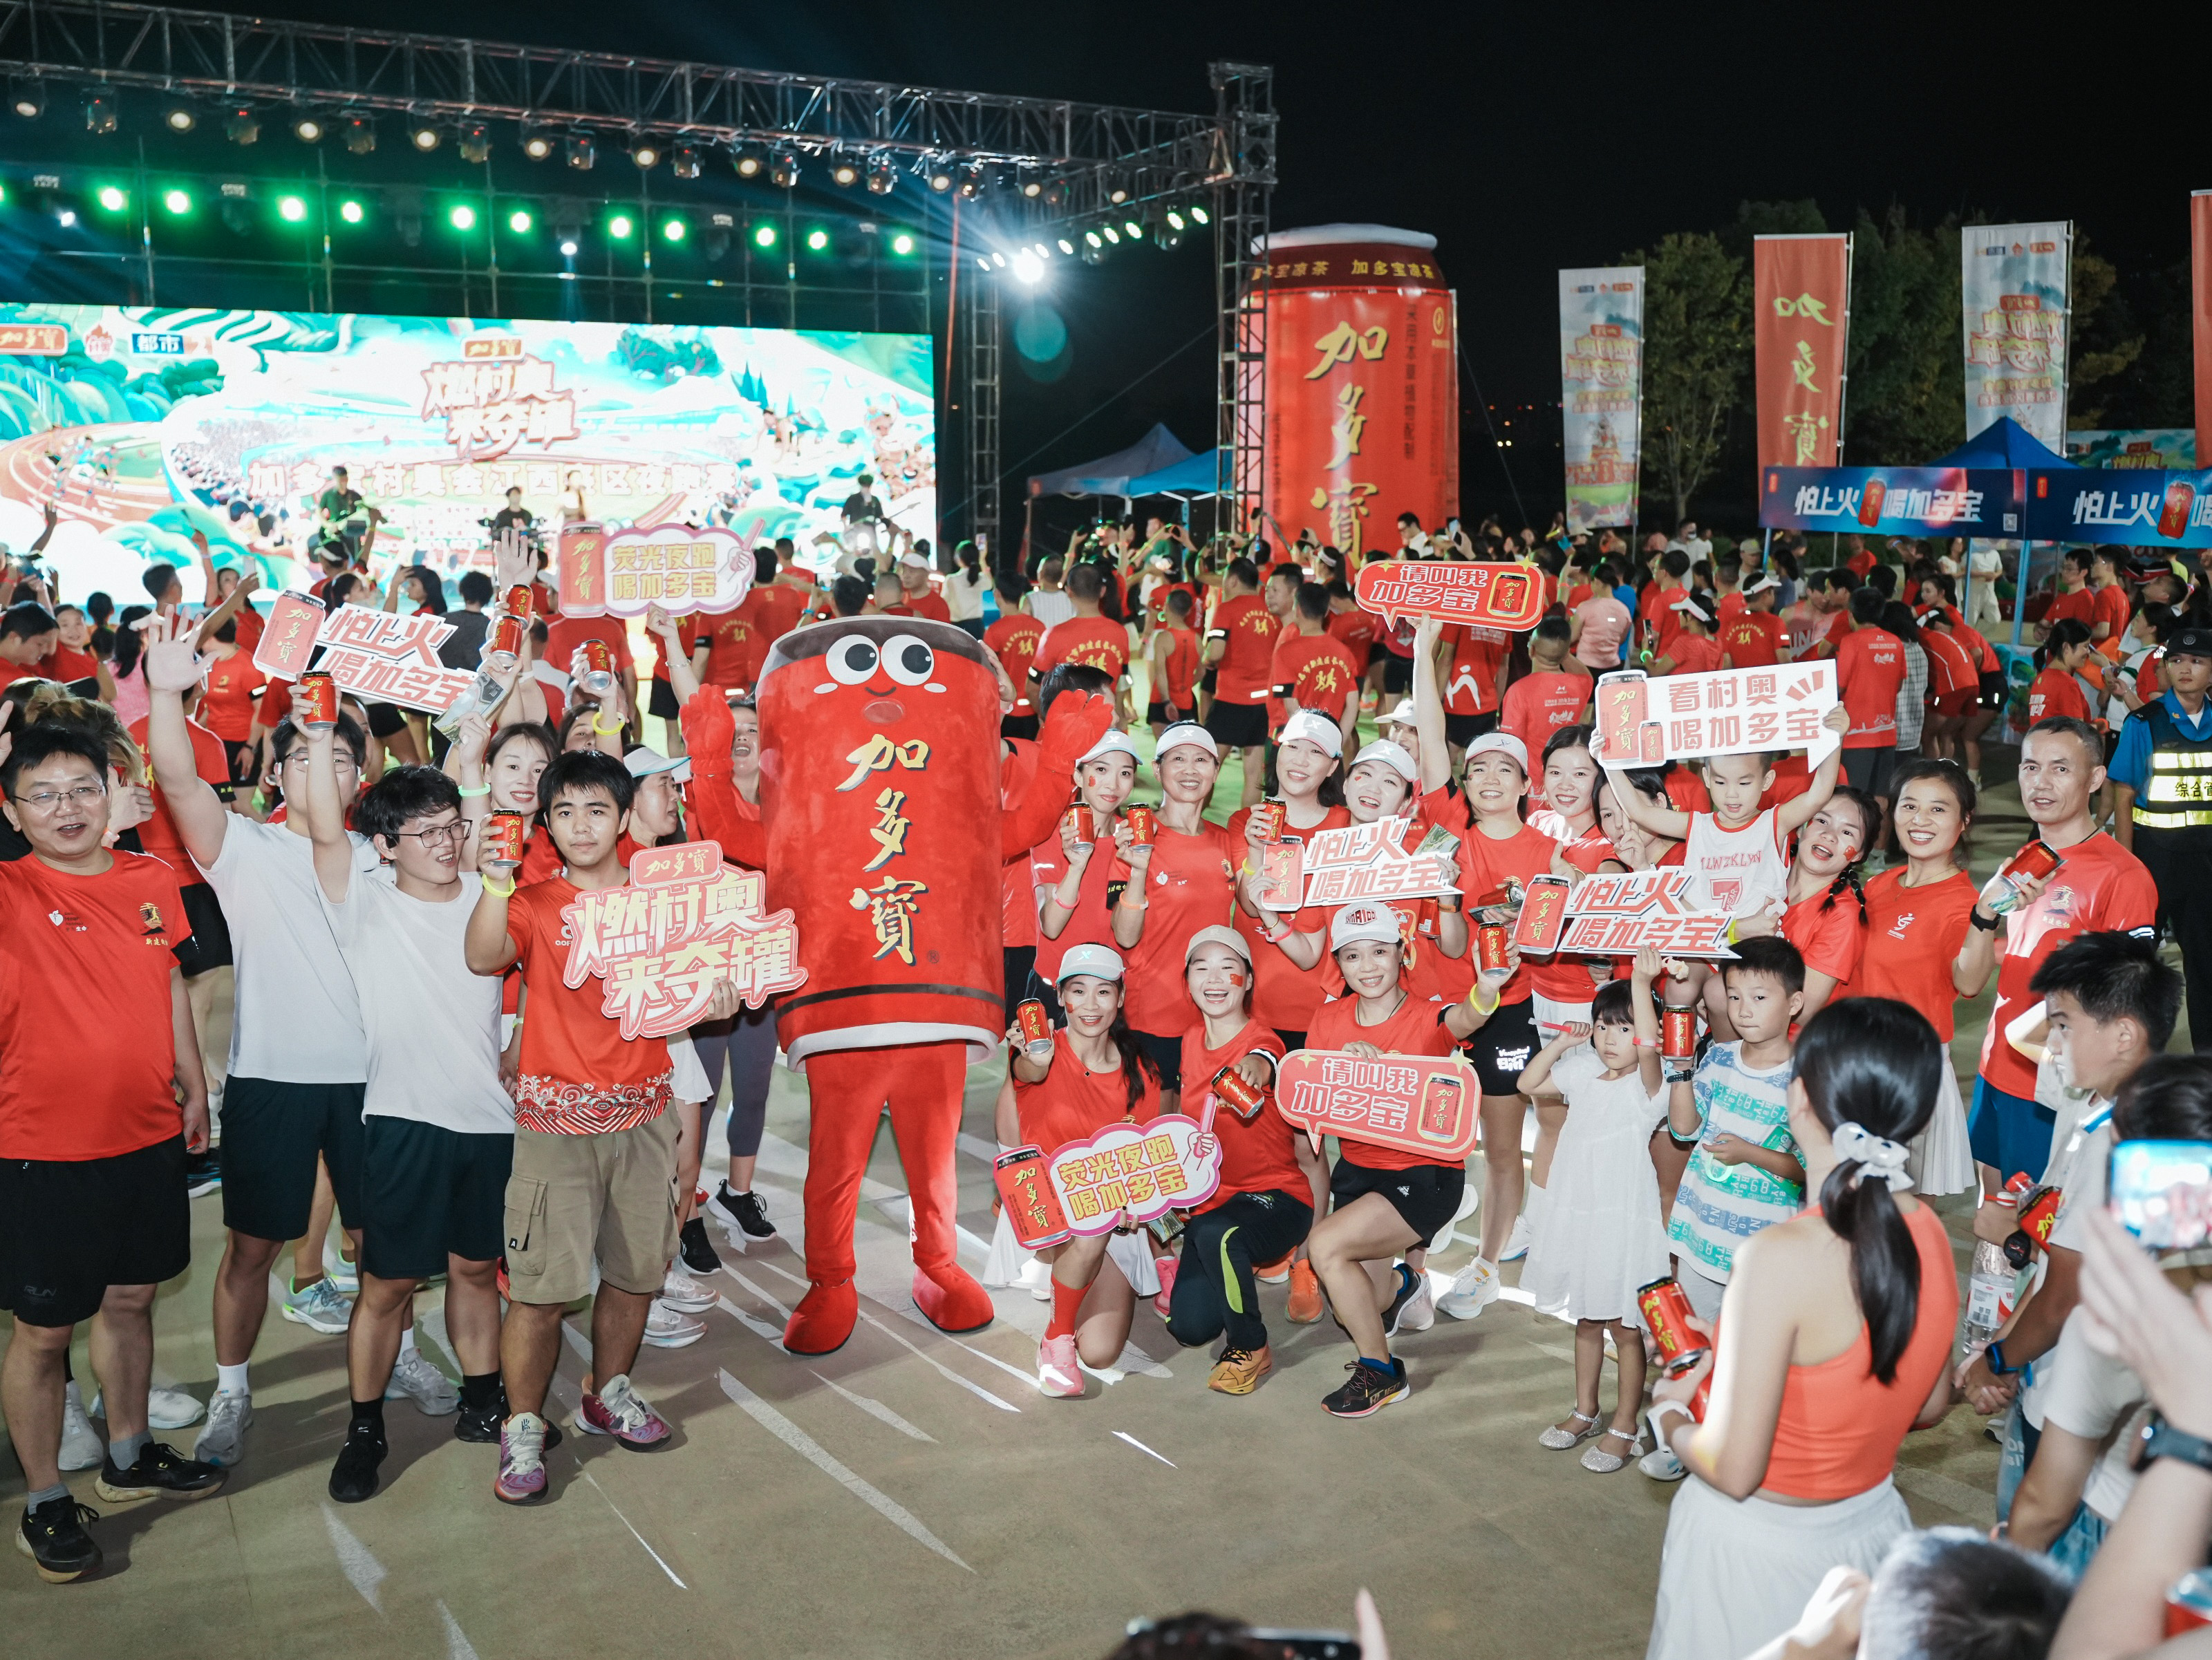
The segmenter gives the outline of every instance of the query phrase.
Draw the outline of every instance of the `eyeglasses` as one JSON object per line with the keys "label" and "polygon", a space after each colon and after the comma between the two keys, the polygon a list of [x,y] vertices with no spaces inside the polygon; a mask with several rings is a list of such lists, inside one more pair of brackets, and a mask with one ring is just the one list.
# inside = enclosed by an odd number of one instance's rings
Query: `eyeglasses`
{"label": "eyeglasses", "polygon": [[427,848],[453,843],[457,845],[465,838],[469,827],[466,820],[458,820],[447,824],[435,826],[415,832],[397,832],[396,835],[418,838]]}
{"label": "eyeglasses", "polygon": [[62,791],[43,791],[31,795],[15,797],[18,803],[42,815],[54,812],[64,807],[87,803],[105,795],[106,791],[104,784],[79,786]]}

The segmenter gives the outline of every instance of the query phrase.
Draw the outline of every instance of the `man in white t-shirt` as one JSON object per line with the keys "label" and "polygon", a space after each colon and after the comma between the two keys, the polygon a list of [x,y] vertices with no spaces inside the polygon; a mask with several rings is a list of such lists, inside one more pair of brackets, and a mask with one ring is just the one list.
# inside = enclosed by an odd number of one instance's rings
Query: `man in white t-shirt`
{"label": "man in white t-shirt", "polygon": [[514,1142],[514,1103],[499,1081],[501,981],[470,972],[462,947],[482,881],[471,869],[472,834],[457,785],[441,771],[416,765],[392,769],[361,796],[355,819],[387,867],[374,875],[358,874],[331,733],[307,734],[308,788],[295,807],[309,825],[321,905],[360,991],[368,1062],[362,1181],[361,1287],[347,1337],[351,1419],[327,1486],[336,1501],[361,1502],[374,1493],[387,1448],[382,1411],[413,1293],[424,1280],[444,1274],[447,1333],[463,1373],[458,1439],[495,1442],[507,1410],[501,1386],[498,1272]]}

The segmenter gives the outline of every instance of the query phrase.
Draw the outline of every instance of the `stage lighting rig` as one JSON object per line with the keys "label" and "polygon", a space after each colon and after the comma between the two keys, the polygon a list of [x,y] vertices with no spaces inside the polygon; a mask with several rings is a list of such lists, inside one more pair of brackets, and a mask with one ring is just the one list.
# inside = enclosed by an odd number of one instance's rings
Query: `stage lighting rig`
{"label": "stage lighting rig", "polygon": [[595,141],[590,132],[578,131],[568,134],[563,142],[563,150],[567,165],[574,170],[587,171],[593,167],[596,157]]}
{"label": "stage lighting rig", "polygon": [[696,179],[701,176],[702,166],[699,154],[696,147],[686,144],[675,147],[671,154],[672,173],[675,178],[686,180]]}
{"label": "stage lighting rig", "polygon": [[161,118],[164,128],[173,134],[182,135],[191,132],[198,125],[198,112],[191,105],[182,100],[171,100],[163,106]]}
{"label": "stage lighting rig", "polygon": [[982,196],[986,183],[984,172],[980,164],[971,164],[961,173],[957,187],[959,195],[964,199],[974,200]]}
{"label": "stage lighting rig", "polygon": [[558,147],[558,138],[550,130],[542,128],[530,128],[524,130],[521,144],[526,157],[532,161],[544,161],[549,159]]}
{"label": "stage lighting rig", "polygon": [[1064,179],[1054,179],[1046,185],[1043,193],[1044,204],[1050,208],[1059,208],[1066,203],[1068,186]]}
{"label": "stage lighting rig", "polygon": [[224,124],[225,136],[231,142],[242,145],[249,145],[258,142],[260,124],[258,115],[250,107],[236,106],[226,115]]}
{"label": "stage lighting rig", "polygon": [[896,173],[895,166],[889,154],[878,154],[869,161],[866,176],[866,185],[870,193],[879,196],[892,194],[896,185]]}
{"label": "stage lighting rig", "polygon": [[111,135],[117,131],[118,121],[115,101],[106,95],[96,94],[87,97],[84,106],[87,130],[93,134],[103,136]]}
{"label": "stage lighting rig", "polygon": [[659,164],[661,154],[658,146],[650,141],[640,141],[634,145],[629,153],[634,164],[641,170],[650,170]]}
{"label": "stage lighting rig", "polygon": [[739,146],[734,153],[732,160],[733,169],[740,179],[750,180],[759,177],[767,170],[768,160],[765,153],[758,144],[747,143]]}
{"label": "stage lighting rig", "polygon": [[787,191],[794,188],[799,178],[799,163],[795,154],[788,151],[778,154],[771,166],[769,175],[771,185],[776,188]]}
{"label": "stage lighting rig", "polygon": [[373,117],[353,116],[347,118],[344,132],[345,148],[354,155],[365,155],[373,153],[376,147],[375,124]]}
{"label": "stage lighting rig", "polygon": [[9,85],[10,106],[17,116],[25,119],[36,119],[44,114],[46,105],[46,92],[42,82],[34,77],[12,77]]}
{"label": "stage lighting rig", "polygon": [[473,165],[481,165],[489,160],[492,147],[489,128],[481,123],[469,123],[460,129],[457,148],[463,161]]}
{"label": "stage lighting rig", "polygon": [[927,165],[925,178],[927,185],[932,191],[942,194],[951,189],[954,182],[954,176],[951,168],[942,159],[933,159]]}
{"label": "stage lighting rig", "polygon": [[848,154],[839,154],[833,157],[830,167],[830,176],[833,183],[842,188],[849,188],[861,180],[862,167],[859,159]]}
{"label": "stage lighting rig", "polygon": [[1119,206],[1129,200],[1131,192],[1129,182],[1125,175],[1115,171],[1105,175],[1104,191],[1106,200],[1112,205]]}
{"label": "stage lighting rig", "polygon": [[301,142],[313,144],[319,142],[326,131],[325,124],[320,118],[310,113],[301,113],[294,122],[293,128],[295,136]]}
{"label": "stage lighting rig", "polygon": [[435,150],[441,142],[442,135],[435,124],[426,120],[418,120],[410,126],[409,136],[410,144],[418,153],[428,154]]}

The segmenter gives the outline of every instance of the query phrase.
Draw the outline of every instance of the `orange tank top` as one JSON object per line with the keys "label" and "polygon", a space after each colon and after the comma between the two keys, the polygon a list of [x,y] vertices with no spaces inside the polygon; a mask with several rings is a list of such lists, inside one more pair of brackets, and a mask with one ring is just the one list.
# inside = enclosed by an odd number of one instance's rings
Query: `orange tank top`
{"label": "orange tank top", "polygon": [[1763,1488],[1790,1498],[1832,1502],[1864,1493],[1891,1475],[1899,1445],[1950,1358],[1959,1309],[1956,1269],[1952,1246],[1940,1217],[1924,1203],[1905,1220],[1919,1256],[1921,1275],[1916,1322],[1891,1384],[1884,1387],[1871,1374],[1869,1338],[1863,1322],[1850,1348],[1829,1360],[1789,1369]]}

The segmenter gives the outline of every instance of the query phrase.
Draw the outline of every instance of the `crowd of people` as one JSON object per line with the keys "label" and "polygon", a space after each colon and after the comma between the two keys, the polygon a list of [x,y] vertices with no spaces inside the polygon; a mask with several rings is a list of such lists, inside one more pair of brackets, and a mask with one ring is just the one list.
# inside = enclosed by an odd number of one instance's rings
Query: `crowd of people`
{"label": "crowd of people", "polygon": [[[590,1296],[589,1368],[571,1430],[650,1448],[672,1433],[636,1377],[643,1352],[702,1336],[717,1226],[758,1241],[776,1232],[754,1178],[778,1045],[775,1009],[746,1009],[726,981],[690,1032],[631,1039],[564,973],[568,906],[628,881],[631,854],[763,817],[759,682],[777,640],[849,618],[910,617],[965,631],[1000,683],[1002,802],[1031,791],[1055,702],[1105,699],[1117,718],[1073,766],[1058,830],[1004,861],[999,1150],[1053,1149],[1170,1112],[1201,1119],[1220,1183],[1188,1212],[1027,1251],[1001,1208],[984,1280],[1050,1303],[1036,1371],[1043,1394],[1073,1400],[1122,1354],[1141,1300],[1211,1362],[1209,1390],[1249,1396],[1275,1369],[1260,1286],[1285,1286],[1286,1321],[1334,1321],[1349,1347],[1327,1415],[1368,1418],[1416,1389],[1423,1331],[1490,1310],[1517,1261],[1521,1297],[1575,1326],[1573,1402],[1534,1439],[1597,1476],[1637,1468],[1672,1489],[1651,1656],[1858,1653],[2123,1654],[2149,1647],[2168,1584],[2203,1562],[2212,1490],[2202,1251],[2150,1259],[2104,1215],[2106,1158],[2119,1141],[2212,1142],[2212,1065],[2166,1050],[2204,944],[2191,895],[2212,650],[2186,579],[2116,548],[2069,555],[2016,754],[2027,849],[1983,884],[1966,873],[1989,733],[2012,695],[1993,647],[1960,609],[1961,551],[1838,545],[1833,567],[1808,572],[1802,539],[1717,550],[1691,526],[1647,544],[1426,530],[1408,513],[1388,560],[1519,559],[1546,584],[1547,615],[1527,633],[1372,616],[1352,597],[1358,557],[1310,540],[1197,542],[1162,522],[1090,527],[1032,567],[898,540],[818,583],[768,544],[744,604],[726,615],[648,616],[649,662],[611,619],[562,615],[542,553],[512,535],[459,584],[329,541],[319,598],[447,615],[453,665],[485,670],[497,690],[456,724],[270,677],[252,663],[257,579],[204,563],[204,606],[161,564],[126,611],[15,569],[0,639],[0,1304],[14,1315],[0,1393],[29,1490],[18,1543],[50,1582],[99,1568],[98,1519],[64,1478],[88,1469],[105,1504],[217,1493],[251,1447],[253,1357],[279,1269],[281,1316],[345,1342],[350,1409],[327,1491],[362,1503],[381,1487],[386,1401],[408,1399],[481,1445],[498,1502],[543,1498],[562,1311]],[[1834,659],[1833,748],[1626,766],[1593,743],[1595,681]],[[1276,1070],[1297,1051],[1462,1058],[1479,1098],[1481,1171],[1382,1141],[1309,1136],[1280,1110]],[[1485,955],[1475,936],[1534,880],[1679,867],[1694,907],[1731,916],[1725,957]],[[1971,1410],[1999,1443],[1996,1542],[1917,1533],[1891,1475],[1908,1433]],[[1285,841],[1386,821],[1443,862],[1450,892],[1311,906],[1270,876]],[[213,1284],[216,1386],[207,1402],[150,1381],[154,1292],[189,1262],[191,1197],[219,1190],[226,1238]],[[2010,1265],[1961,1286],[1936,1197],[1972,1194],[1972,1233]],[[1996,993],[1968,1092],[1950,1059],[1960,1004]],[[453,1380],[415,1342],[416,1293],[438,1278]],[[727,1178],[704,1190],[702,1152],[727,1085]],[[71,1334],[89,1322],[97,1413],[70,1372]],[[1475,1254],[1453,1273],[1430,1268],[1466,1222]]]}

